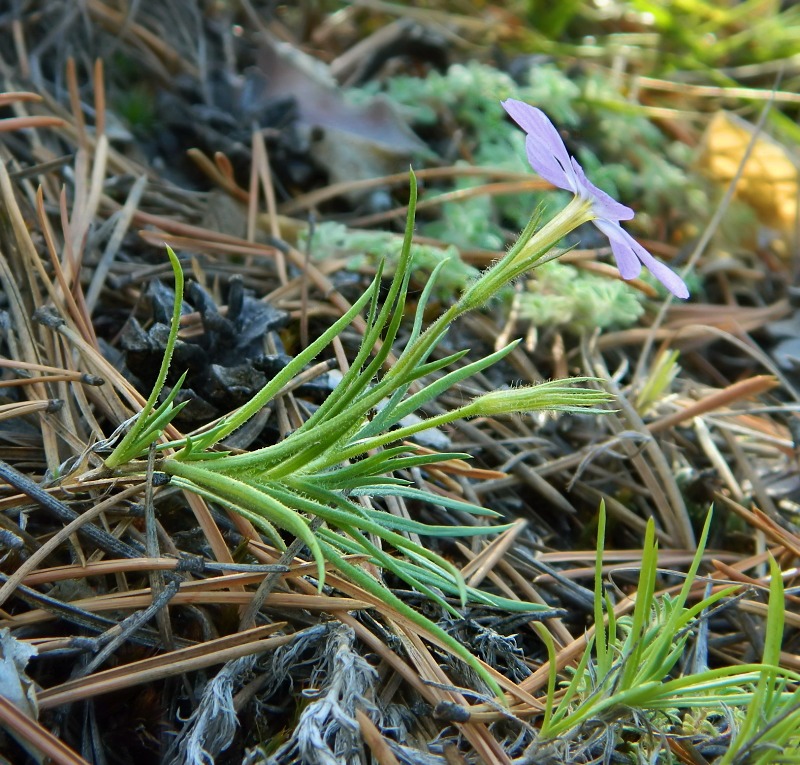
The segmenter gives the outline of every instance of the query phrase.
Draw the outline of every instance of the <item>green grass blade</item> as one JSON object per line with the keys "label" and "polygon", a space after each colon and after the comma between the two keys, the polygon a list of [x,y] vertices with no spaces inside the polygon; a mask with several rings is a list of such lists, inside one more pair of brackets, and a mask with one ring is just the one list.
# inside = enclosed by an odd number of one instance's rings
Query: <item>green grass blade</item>
{"label": "green grass blade", "polygon": [[624,643],[622,651],[625,661],[619,686],[624,690],[630,687],[634,678],[641,669],[639,659],[644,648],[642,638],[653,607],[653,601],[657,571],[657,545],[655,538],[654,522],[651,517],[647,523],[643,546],[642,559],[635,603],[630,631]]}
{"label": "green grass blade", "polygon": [[607,640],[603,608],[606,599],[603,584],[603,553],[606,530],[606,517],[605,502],[601,501],[598,514],[597,543],[594,580],[594,617],[595,637],[594,641],[596,657],[597,671],[604,676],[609,673],[612,661],[609,650],[609,643],[613,640],[613,636],[610,632]]}
{"label": "green grass blade", "polygon": [[138,456],[139,451],[136,447],[141,433],[147,426],[147,419],[154,408],[167,377],[178,333],[184,289],[184,275],[179,261],[173,250],[167,244],[166,249],[175,279],[175,294],[169,332],[159,372],[148,399],[132,427],[105,461],[105,466],[112,469]]}

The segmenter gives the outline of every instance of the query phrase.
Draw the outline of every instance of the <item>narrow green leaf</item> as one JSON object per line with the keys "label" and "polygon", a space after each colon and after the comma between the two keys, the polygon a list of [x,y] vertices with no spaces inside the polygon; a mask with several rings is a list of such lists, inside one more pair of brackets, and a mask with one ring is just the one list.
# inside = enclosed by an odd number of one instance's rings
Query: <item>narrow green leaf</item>
{"label": "narrow green leaf", "polygon": [[[351,529],[343,529],[353,544],[350,552],[365,554],[369,555],[372,561],[384,570],[389,571],[423,595],[439,605],[446,611],[457,618],[462,618],[462,614],[435,591],[415,576],[415,568],[402,559],[394,558],[370,542],[366,537]],[[342,538],[329,530],[321,529],[320,537],[324,539],[334,547],[344,546]]]}
{"label": "narrow green leaf", "polygon": [[603,606],[606,601],[605,592],[603,584],[603,553],[606,530],[606,513],[604,499],[599,505],[594,582],[594,607],[595,647],[597,670],[600,675],[604,676],[609,673],[612,661],[609,650],[609,644],[615,637],[610,633],[606,636]]}
{"label": "narrow green leaf", "polygon": [[645,537],[642,548],[642,559],[634,609],[631,624],[631,628],[623,646],[623,655],[625,659],[620,681],[620,688],[625,689],[630,687],[634,677],[640,669],[639,657],[644,647],[641,639],[652,610],[657,572],[657,547],[653,519],[649,518],[646,526]]}
{"label": "narrow green leaf", "polygon": [[259,488],[284,506],[292,506],[318,516],[334,527],[345,529],[355,528],[367,533],[373,534],[387,542],[406,555],[424,560],[435,567],[447,573],[458,587],[462,598],[466,595],[463,578],[457,568],[450,562],[433,552],[419,546],[409,539],[390,530],[362,515],[353,513],[350,509],[351,505],[344,498],[333,492],[317,491],[307,497],[294,494],[277,485],[260,485],[253,483],[249,485]]}
{"label": "narrow green leaf", "polygon": [[169,332],[161,365],[155,382],[149,397],[132,427],[104,462],[107,468],[112,469],[133,459],[138,455],[138,451],[135,447],[143,430],[147,425],[147,419],[154,407],[166,380],[173,354],[178,332],[181,312],[184,284],[183,272],[178,259],[173,250],[167,244],[166,248],[175,279],[175,295]]}
{"label": "narrow green leaf", "polygon": [[498,684],[482,663],[461,644],[437,625],[410,607],[388,590],[362,569],[352,565],[336,554],[335,550],[322,541],[323,548],[332,565],[349,579],[423,630],[427,632],[474,670],[496,697],[505,703],[505,698]]}
{"label": "narrow green leaf", "polygon": [[548,660],[548,681],[544,706],[545,710],[544,717],[541,724],[541,731],[547,730],[551,722],[556,705],[555,698],[555,693],[558,677],[557,659],[554,641],[552,636],[545,625],[534,621],[533,626],[546,648]]}
{"label": "narrow green leaf", "polygon": [[445,267],[449,259],[445,259],[436,264],[429,277],[418,300],[417,305],[414,322],[409,340],[410,344],[419,338],[422,332],[422,326],[424,322],[424,316],[426,308],[434,289],[441,270]]}
{"label": "narrow green leaf", "polygon": [[[583,686],[589,685],[586,679],[587,672],[596,638],[592,638],[588,641],[577,667],[574,672],[571,680],[560,700],[557,708],[551,716],[549,727],[546,729],[542,726],[541,735],[543,739],[550,739],[558,736],[575,722],[577,728],[578,721],[573,715],[577,714],[570,706],[573,698],[577,696]],[[585,718],[591,717],[592,709],[591,702],[583,705]],[[566,723],[562,722],[566,719]]]}
{"label": "narrow green leaf", "polygon": [[[420,500],[449,509],[457,510],[477,516],[492,517],[501,517],[501,513],[473,504],[409,486],[403,487],[398,486],[382,491],[371,493],[364,491],[363,493],[372,496],[401,496],[407,498]],[[354,491],[352,496],[359,496],[360,491]]]}
{"label": "narrow green leaf", "polygon": [[[371,305],[369,323],[357,355],[340,383],[300,430],[315,429],[319,423],[329,421],[353,405],[383,366],[390,352],[402,319],[403,309],[411,272],[411,250],[417,194],[416,179],[412,171],[410,181],[410,195],[406,229],[399,259],[394,275],[380,312],[375,311],[376,302]],[[382,346],[367,366],[363,367],[379,340]],[[384,266],[381,261],[376,279],[378,283]],[[381,336],[388,321],[388,328],[382,342]],[[378,294],[377,289],[374,294],[376,301]]]}
{"label": "narrow green leaf", "polygon": [[325,575],[324,558],[318,543],[305,518],[291,507],[276,500],[271,496],[247,483],[209,470],[194,463],[188,464],[169,459],[161,463],[161,469],[169,475],[178,476],[196,485],[199,489],[208,488],[218,496],[239,507],[247,508],[250,512],[262,515],[270,522],[298,537],[309,549],[317,565],[319,592],[323,588]]}
{"label": "narrow green leaf", "polygon": [[278,550],[286,550],[286,545],[274,526],[268,521],[264,515],[254,512],[239,504],[179,476],[171,476],[171,485],[193,493],[221,506],[229,509],[247,519],[258,529],[268,537]]}
{"label": "narrow green leaf", "polygon": [[[483,358],[464,366],[441,377],[388,411],[388,407],[381,412],[377,418],[363,428],[356,438],[363,438],[382,431],[395,424],[405,417],[421,409],[423,405],[440,396],[454,385],[480,372],[499,361],[507,355],[517,346],[519,341],[514,341],[501,349]],[[447,357],[448,365],[451,359],[456,360],[466,352]],[[440,362],[430,362],[435,365]]]}
{"label": "narrow green leaf", "polygon": [[373,510],[366,510],[367,514],[376,522],[389,529],[409,533],[414,533],[424,536],[450,538],[448,537],[458,538],[474,536],[485,536],[489,534],[499,534],[513,527],[513,523],[491,526],[451,526],[426,524],[412,519],[402,518],[383,511]]}
{"label": "narrow green leaf", "polygon": [[[452,460],[465,460],[471,456],[464,453],[450,453],[444,452],[406,456],[412,447],[398,446],[383,451],[341,468],[335,468],[322,473],[303,476],[302,479],[319,486],[330,489],[338,489],[353,488],[349,482],[353,479],[367,479],[379,483],[375,477],[390,475],[394,472],[415,467],[422,467]],[[408,481],[402,481],[404,486]]]}
{"label": "narrow green leaf", "polygon": [[148,449],[153,442],[160,437],[164,430],[180,413],[190,402],[186,400],[174,406],[169,406],[163,409],[159,408],[156,415],[145,423],[146,426],[140,434],[131,448],[137,448],[137,452],[135,456],[139,456]]}

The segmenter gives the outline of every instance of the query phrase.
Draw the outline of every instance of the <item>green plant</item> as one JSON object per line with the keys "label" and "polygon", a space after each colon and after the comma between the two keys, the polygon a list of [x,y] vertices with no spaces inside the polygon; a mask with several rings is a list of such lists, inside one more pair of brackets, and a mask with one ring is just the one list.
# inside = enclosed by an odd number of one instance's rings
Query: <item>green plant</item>
{"label": "green plant", "polygon": [[744,720],[727,755],[720,761],[720,765],[738,764],[745,749],[757,749],[761,758],[746,762],[773,763],[774,747],[798,746],[800,719],[800,692],[787,692],[787,685],[800,679],[798,674],[779,667],[783,619],[783,589],[779,567],[771,562],[772,581],[766,629],[767,638],[762,663],[733,665],[680,676],[672,675],[702,614],[738,590],[737,586],[725,587],[689,606],[688,601],[703,555],[712,517],[709,511],[697,550],[678,595],[654,597],[658,569],[654,522],[650,519],[647,524],[635,605],[632,615],[616,619],[612,602],[604,591],[602,575],[606,512],[600,505],[595,576],[595,631],[562,694],[557,698],[558,681],[555,669],[555,646],[546,628],[538,628],[549,653],[551,670],[547,693],[545,714],[539,733],[539,746],[545,747],[560,739],[577,739],[582,727],[604,720],[612,733],[631,723],[631,714],[664,715],[673,721],[679,719],[676,710],[702,709],[705,717],[729,708],[741,710],[737,715]]}
{"label": "green plant", "polygon": [[657,357],[649,374],[636,398],[636,407],[639,412],[644,413],[658,402],[664,395],[668,393],[673,383],[680,372],[680,367],[677,362],[679,357],[679,352],[673,350],[660,353]]}
{"label": "green plant", "polygon": [[[405,234],[401,252],[383,305],[378,302],[382,265],[370,286],[348,311],[269,382],[250,401],[203,433],[157,445],[164,430],[183,405],[173,405],[182,378],[160,405],[155,404],[165,381],[177,336],[184,282],[176,255],[168,250],[176,281],[172,323],[157,381],[143,411],[105,462],[105,469],[120,474],[143,474],[148,468],[139,459],[153,447],[164,453],[155,466],[175,484],[246,517],[280,548],[285,546],[277,528],[293,534],[307,546],[316,563],[319,590],[324,586],[326,563],[436,637],[475,670],[495,695],[501,689],[481,663],[455,639],[399,599],[381,582],[343,557],[349,553],[363,554],[456,616],[461,615],[439,592],[510,610],[544,610],[544,606],[506,599],[468,587],[454,565],[399,532],[410,532],[432,536],[461,536],[488,533],[485,527],[440,527],[400,518],[353,501],[360,495],[409,497],[479,515],[496,516],[492,511],[416,488],[395,474],[399,471],[468,455],[419,453],[404,440],[418,432],[466,417],[494,416],[534,410],[594,411],[609,398],[602,390],[572,387],[593,377],[488,392],[453,410],[403,426],[401,421],[461,381],[501,360],[516,347],[515,341],[487,356],[445,372],[469,352],[465,350],[430,360],[454,320],[492,300],[512,281],[555,256],[550,250],[576,227],[591,221],[608,237],[626,279],[636,275],[643,264],[676,295],[689,296],[683,281],[630,237],[618,223],[634,215],[587,180],[544,113],[520,102],[504,102],[527,133],[528,158],[535,170],[574,195],[568,206],[539,228],[539,216],[535,214],[507,255],[474,280],[435,322],[423,330],[424,312],[446,260],[437,263],[419,299],[409,338],[398,358],[385,368],[402,323],[412,269],[412,248],[417,190],[413,172]],[[360,350],[338,386],[303,424],[279,443],[241,455],[214,449],[269,402],[366,307],[367,320]],[[391,556],[382,547],[391,546],[401,555]]]}
{"label": "green plant", "polygon": [[[177,334],[184,281],[176,255],[167,250],[175,273],[175,300],[172,324],[160,372],[144,410],[104,462],[106,470],[118,474],[145,474],[145,454],[156,443],[156,470],[170,477],[171,483],[246,517],[279,548],[285,548],[279,529],[302,539],[316,562],[318,588],[323,588],[327,564],[431,633],[476,671],[497,695],[500,689],[478,660],[446,632],[401,601],[376,578],[345,558],[348,553],[365,555],[382,570],[390,572],[455,615],[460,615],[445,596],[515,611],[545,609],[540,605],[516,601],[467,587],[457,569],[445,559],[405,536],[407,532],[431,536],[461,536],[499,532],[507,526],[432,526],[361,505],[359,496],[401,496],[488,517],[498,516],[490,510],[413,487],[396,472],[468,455],[419,453],[406,440],[415,433],[465,417],[488,416],[543,409],[596,411],[609,398],[603,391],[572,386],[590,377],[489,392],[454,410],[404,426],[400,421],[461,381],[501,360],[516,346],[515,342],[479,360],[445,371],[466,355],[466,350],[432,360],[432,354],[454,320],[491,299],[507,282],[534,266],[563,234],[569,215],[537,230],[533,220],[509,254],[465,289],[461,298],[425,330],[422,317],[446,261],[437,263],[420,297],[409,338],[396,361],[386,370],[386,363],[401,327],[412,266],[412,245],[416,188],[412,174],[411,199],[404,241],[384,303],[378,304],[381,268],[368,289],[340,319],[305,349],[246,404],[204,432],[173,441],[159,443],[165,428],[185,404],[174,405],[182,377],[160,404],[155,403],[165,382]],[[343,379],[319,408],[302,426],[275,445],[237,456],[217,450],[219,444],[275,397],[294,377],[366,308],[367,326],[360,349]],[[322,522],[316,530],[310,527],[312,517]],[[398,555],[390,555],[383,547],[392,547]]]}
{"label": "green plant", "polygon": [[542,328],[564,328],[576,333],[601,329],[625,327],[635,322],[644,311],[642,294],[632,289],[622,281],[603,278],[558,261],[545,264],[536,271],[536,278],[529,280],[525,289],[515,296],[521,317]]}
{"label": "green plant", "polygon": [[[797,685],[797,678],[789,676],[781,667],[781,651],[784,623],[784,591],[781,570],[774,558],[770,557],[770,589],[762,663],[764,668],[755,687],[744,719],[737,731],[727,753],[723,756],[718,765],[732,765],[745,762],[749,765],[770,765],[777,762],[794,763],[800,762],[800,689]],[[794,692],[787,690],[790,680],[795,686]]]}

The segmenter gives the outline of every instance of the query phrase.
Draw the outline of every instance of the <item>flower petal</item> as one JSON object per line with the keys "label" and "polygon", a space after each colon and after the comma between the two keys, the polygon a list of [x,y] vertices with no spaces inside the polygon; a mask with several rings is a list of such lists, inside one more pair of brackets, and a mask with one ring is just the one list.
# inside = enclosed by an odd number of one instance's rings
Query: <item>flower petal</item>
{"label": "flower petal", "polygon": [[609,195],[590,182],[586,176],[580,164],[573,157],[571,159],[578,185],[578,193],[586,198],[590,198],[593,203],[593,208],[599,218],[611,221],[630,220],[635,216],[632,209],[616,201]]}
{"label": "flower petal", "polygon": [[617,223],[605,220],[595,220],[594,225],[605,234],[609,239],[614,256],[623,279],[631,279],[638,275],[643,264],[664,287],[677,297],[684,299],[689,298],[689,291],[684,281],[668,267],[657,260],[628,233]]}
{"label": "flower petal", "polygon": [[654,258],[650,253],[639,245],[637,245],[641,251],[637,253],[638,256],[647,269],[651,272],[656,279],[663,284],[666,289],[678,298],[685,299],[689,298],[689,291],[687,286],[681,278],[667,266]]}
{"label": "flower petal", "polygon": [[620,274],[624,279],[629,280],[637,277],[641,270],[641,262],[631,244],[634,240],[621,227],[617,222],[600,219],[593,222],[596,227],[608,237]]}
{"label": "flower petal", "polygon": [[543,178],[557,187],[577,193],[578,187],[568,152],[557,130],[542,111],[523,102],[513,99],[507,99],[501,105],[517,124],[527,133],[526,148],[529,162],[534,170]]}

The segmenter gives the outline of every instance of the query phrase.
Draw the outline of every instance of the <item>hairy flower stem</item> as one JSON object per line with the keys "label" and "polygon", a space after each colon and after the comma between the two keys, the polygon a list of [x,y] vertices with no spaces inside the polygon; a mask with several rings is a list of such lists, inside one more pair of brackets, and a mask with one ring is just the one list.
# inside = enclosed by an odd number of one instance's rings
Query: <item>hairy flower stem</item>
{"label": "hairy flower stem", "polygon": [[530,223],[508,254],[493,265],[472,285],[463,293],[456,306],[457,316],[482,306],[495,296],[501,288],[529,270],[572,231],[595,218],[591,202],[581,197],[575,196],[567,206],[536,231]]}

